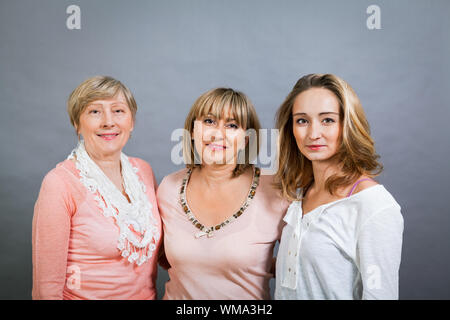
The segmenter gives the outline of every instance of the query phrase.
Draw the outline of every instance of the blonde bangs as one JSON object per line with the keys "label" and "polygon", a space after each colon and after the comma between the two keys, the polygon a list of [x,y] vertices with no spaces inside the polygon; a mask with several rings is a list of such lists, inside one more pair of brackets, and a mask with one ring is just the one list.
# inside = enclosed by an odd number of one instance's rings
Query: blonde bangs
{"label": "blonde bangs", "polygon": [[249,125],[249,120],[248,107],[249,101],[239,94],[227,91],[222,94],[207,95],[199,104],[194,113],[196,119],[202,118],[208,115],[212,115],[218,119],[228,119],[226,118],[234,119],[239,126],[246,130]]}

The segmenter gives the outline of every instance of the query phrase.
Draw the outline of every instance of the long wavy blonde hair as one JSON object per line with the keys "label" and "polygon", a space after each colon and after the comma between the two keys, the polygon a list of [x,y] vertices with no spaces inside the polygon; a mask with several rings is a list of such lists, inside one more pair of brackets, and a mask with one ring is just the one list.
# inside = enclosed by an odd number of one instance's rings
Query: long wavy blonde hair
{"label": "long wavy blonde hair", "polygon": [[276,187],[280,189],[284,197],[291,201],[301,199],[301,195],[297,193],[298,187],[305,191],[314,181],[312,163],[299,150],[293,132],[293,120],[292,111],[295,98],[301,93],[311,88],[322,88],[330,90],[338,98],[340,110],[340,124],[342,128],[341,143],[335,156],[339,164],[340,172],[329,177],[326,182],[325,187],[333,195],[338,188],[348,186],[362,175],[373,177],[381,173],[383,166],[376,160],[380,157],[375,153],[374,142],[370,135],[370,128],[360,101],[357,95],[348,83],[333,74],[309,74],[299,79],[278,110],[276,116],[276,128],[279,129],[278,154],[279,167],[275,177]]}

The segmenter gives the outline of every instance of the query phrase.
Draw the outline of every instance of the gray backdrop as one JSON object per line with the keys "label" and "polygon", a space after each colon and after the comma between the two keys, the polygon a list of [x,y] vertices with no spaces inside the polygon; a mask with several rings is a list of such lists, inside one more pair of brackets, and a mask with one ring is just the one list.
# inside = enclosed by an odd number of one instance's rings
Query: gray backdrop
{"label": "gray backdrop", "polygon": [[[334,73],[348,81],[362,100],[385,171],[379,179],[401,204],[405,222],[404,242],[400,278],[400,299],[450,299],[450,249],[449,171],[450,137],[449,132],[450,48],[449,29],[450,1],[387,1],[375,0],[331,1],[220,0],[122,1],[0,0],[0,140],[1,146],[0,185],[0,299],[30,299],[32,276],[31,251],[31,226],[34,204],[44,175],[67,156],[77,142],[66,111],[66,100],[71,91],[86,78],[100,73],[121,79],[133,92],[138,104],[137,125],[125,150],[127,154],[143,158],[151,164],[159,182],[166,175],[182,167],[171,163],[170,152],[175,143],[170,140],[172,131],[183,126],[185,116],[196,97],[208,89],[219,86],[229,86],[243,91],[253,100],[264,128],[273,128],[275,111],[300,76],[313,72]],[[81,30],[68,30],[66,9],[71,3],[81,7]],[[373,3],[381,8],[381,30],[368,30],[366,9]],[[162,295],[167,273],[161,271],[158,278],[159,297]]]}

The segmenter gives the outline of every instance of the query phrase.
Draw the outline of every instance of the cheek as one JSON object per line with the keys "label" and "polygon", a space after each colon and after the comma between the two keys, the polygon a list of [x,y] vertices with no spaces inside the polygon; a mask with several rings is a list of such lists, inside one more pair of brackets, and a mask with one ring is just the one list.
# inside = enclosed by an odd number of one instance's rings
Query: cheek
{"label": "cheek", "polygon": [[226,138],[229,145],[233,145],[239,147],[237,148],[241,148],[245,146],[245,132],[241,131],[243,130],[233,131],[235,130],[231,131],[231,130],[227,132],[226,133]]}
{"label": "cheek", "polygon": [[306,132],[305,130],[302,130],[302,128],[296,127],[294,127],[293,132],[294,137],[298,145],[301,145],[304,139]]}
{"label": "cheek", "polygon": [[78,133],[80,133],[84,135],[87,135],[94,132],[98,127],[98,126],[96,123],[95,119],[87,119],[83,117],[80,117],[78,128]]}
{"label": "cheek", "polygon": [[192,135],[193,138],[195,143],[197,144],[201,144],[203,142],[204,134],[205,136],[205,131],[202,125],[200,124],[195,123]]}
{"label": "cheek", "polygon": [[191,135],[193,142],[194,147],[197,152],[197,153],[202,154],[203,146],[203,133],[200,126],[194,126],[194,129]]}
{"label": "cheek", "polygon": [[341,141],[341,129],[337,126],[331,129],[329,133],[329,140],[333,141],[336,146],[339,146]]}
{"label": "cheek", "polygon": [[134,123],[133,119],[131,115],[124,117],[119,119],[118,123],[120,127],[124,130],[128,131],[132,131],[134,127]]}

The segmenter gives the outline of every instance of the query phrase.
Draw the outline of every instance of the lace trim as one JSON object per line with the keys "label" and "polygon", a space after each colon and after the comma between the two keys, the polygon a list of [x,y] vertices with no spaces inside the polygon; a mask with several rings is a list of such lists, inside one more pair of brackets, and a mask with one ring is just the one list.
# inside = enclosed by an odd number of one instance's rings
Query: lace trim
{"label": "lace trim", "polygon": [[[67,158],[74,159],[75,163],[80,175],[80,180],[85,187],[93,194],[98,206],[102,210],[104,217],[113,217],[120,230],[117,247],[121,252],[122,257],[126,258],[131,263],[135,263],[140,266],[151,258],[156,248],[156,244],[160,236],[158,229],[158,225],[152,213],[152,206],[146,194],[146,188],[144,184],[137,175],[138,169],[132,166],[125,154],[121,153],[122,176],[123,176],[125,193],[130,197],[131,204],[126,198],[116,187],[89,156],[86,151],[84,146],[84,142],[82,140]],[[130,227],[142,236],[140,240],[135,234]]]}
{"label": "lace trim", "polygon": [[183,180],[180,191],[180,202],[184,211],[188,218],[193,224],[196,228],[200,229],[200,232],[196,233],[194,237],[199,238],[206,235],[208,238],[213,236],[215,231],[217,231],[236,220],[245,210],[249,205],[251,201],[254,197],[256,193],[256,189],[259,184],[260,170],[259,168],[255,167],[254,172],[252,183],[245,202],[236,213],[231,216],[223,222],[214,226],[207,227],[198,221],[191,211],[187,203],[185,191],[186,190],[186,186],[190,178],[191,172],[192,174],[192,169],[188,169],[185,177]]}

